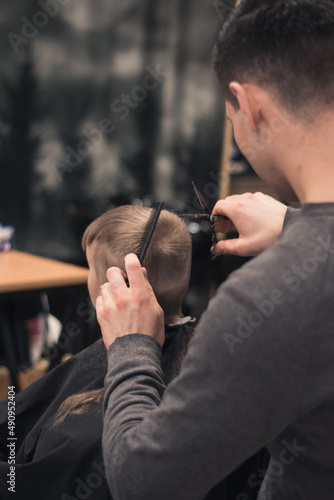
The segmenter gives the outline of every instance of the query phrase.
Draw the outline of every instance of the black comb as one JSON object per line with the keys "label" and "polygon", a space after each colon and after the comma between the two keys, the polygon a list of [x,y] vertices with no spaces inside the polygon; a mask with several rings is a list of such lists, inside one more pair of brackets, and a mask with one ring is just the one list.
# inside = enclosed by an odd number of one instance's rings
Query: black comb
{"label": "black comb", "polygon": [[144,259],[152,237],[157,223],[162,209],[164,205],[164,202],[154,202],[151,207],[151,212],[142,237],[140,245],[140,249],[136,255],[139,259],[140,263],[142,264]]}

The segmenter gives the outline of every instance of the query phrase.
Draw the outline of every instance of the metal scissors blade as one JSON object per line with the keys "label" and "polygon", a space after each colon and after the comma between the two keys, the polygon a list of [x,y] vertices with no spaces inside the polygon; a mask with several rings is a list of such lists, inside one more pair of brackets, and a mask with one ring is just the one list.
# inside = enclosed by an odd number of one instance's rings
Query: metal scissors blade
{"label": "metal scissors blade", "polygon": [[196,186],[193,180],[192,183],[192,184],[199,202],[203,210],[207,215],[211,215],[211,211],[204,199],[202,195]]}
{"label": "metal scissors blade", "polygon": [[192,184],[201,207],[205,213],[203,214],[178,214],[179,217],[183,217],[196,220],[205,220],[211,222],[211,224],[214,224],[220,220],[224,219],[225,220],[230,220],[229,218],[223,215],[215,215],[213,214],[205,201],[203,196],[198,189],[194,182],[192,182]]}

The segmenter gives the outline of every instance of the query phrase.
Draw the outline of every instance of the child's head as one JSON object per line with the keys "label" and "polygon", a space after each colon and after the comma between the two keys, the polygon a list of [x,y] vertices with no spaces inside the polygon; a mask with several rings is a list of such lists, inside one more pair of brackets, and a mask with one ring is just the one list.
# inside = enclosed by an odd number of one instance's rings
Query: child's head
{"label": "child's head", "polygon": [[[185,224],[178,216],[166,210],[162,210],[151,241],[144,260],[143,265],[147,270],[148,279],[165,314],[165,323],[170,323],[180,315],[182,300],[189,286],[191,262],[191,237]],[[127,205],[110,210],[95,220],[87,227],[82,240],[82,246],[86,254],[90,270],[88,282],[88,286],[91,298],[94,305],[99,292],[99,287],[106,282],[106,272],[109,267],[116,266],[125,271],[124,264],[124,257],[130,253],[138,253],[143,233],[150,214],[150,208]]]}

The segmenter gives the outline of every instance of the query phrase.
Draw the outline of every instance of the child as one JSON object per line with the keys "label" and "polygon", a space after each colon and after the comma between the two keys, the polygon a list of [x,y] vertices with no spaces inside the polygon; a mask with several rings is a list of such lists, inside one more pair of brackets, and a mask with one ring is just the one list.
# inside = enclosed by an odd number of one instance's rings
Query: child
{"label": "child", "polygon": [[[181,311],[181,304],[189,285],[191,265],[191,240],[190,235],[184,223],[173,213],[163,210],[161,213],[143,263],[147,270],[147,277],[165,314],[166,335],[170,329],[189,322],[190,318],[183,318]],[[91,300],[94,305],[99,294],[100,286],[106,282],[106,270],[113,266],[119,267],[124,271],[124,258],[127,253],[139,251],[142,237],[151,209],[127,205],[110,210],[91,223],[87,228],[82,239],[82,247],[86,254],[89,267],[88,288]],[[73,413],[77,414],[85,411],[88,405],[95,403],[102,403],[105,388],[100,389],[74,395],[64,401],[58,411],[54,425],[61,423],[68,414]],[[171,358],[167,356],[164,366],[165,379],[168,384],[177,374],[179,370],[179,364],[175,364]],[[179,363],[184,356],[189,336],[182,336],[182,341],[187,340],[182,347],[177,338],[173,343],[177,342],[179,351]],[[169,335],[165,338],[169,344]]]}

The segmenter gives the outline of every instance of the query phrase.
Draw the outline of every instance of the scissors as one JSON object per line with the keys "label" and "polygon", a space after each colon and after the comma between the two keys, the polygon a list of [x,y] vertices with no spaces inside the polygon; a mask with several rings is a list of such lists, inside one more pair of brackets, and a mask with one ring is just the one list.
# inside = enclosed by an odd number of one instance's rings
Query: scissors
{"label": "scissors", "polygon": [[223,215],[217,215],[213,214],[206,202],[203,196],[198,189],[193,181],[192,184],[198,200],[204,213],[198,214],[177,214],[181,217],[196,220],[202,220],[207,221],[211,223],[212,232],[211,241],[212,244],[211,255],[214,248],[217,243],[217,239],[216,234],[214,228],[215,223],[223,219],[226,220],[230,220],[229,218]]}

